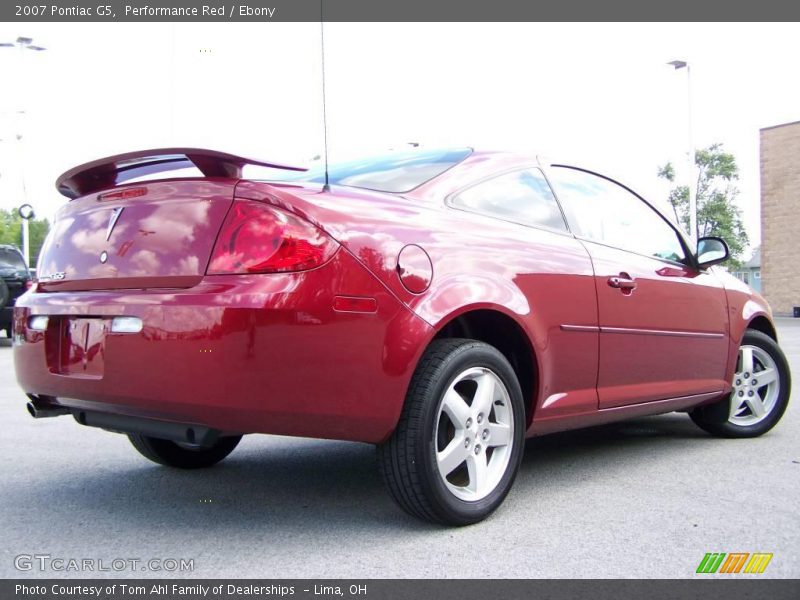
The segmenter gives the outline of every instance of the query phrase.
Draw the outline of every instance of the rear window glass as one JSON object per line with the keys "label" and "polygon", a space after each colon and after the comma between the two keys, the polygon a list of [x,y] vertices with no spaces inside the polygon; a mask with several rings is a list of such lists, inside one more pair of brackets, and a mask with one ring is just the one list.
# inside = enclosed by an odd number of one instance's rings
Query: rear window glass
{"label": "rear window glass", "polygon": [[20,253],[13,249],[9,248],[0,248],[0,267],[11,267],[18,270],[22,270],[26,269],[24,261]]}
{"label": "rear window glass", "polygon": [[[379,191],[399,193],[410,191],[436,177],[463,160],[471,154],[472,150],[468,148],[451,150],[422,150],[394,152],[383,155],[329,165],[329,184],[362,188]],[[271,179],[277,181],[287,181],[325,183],[324,166],[319,166],[301,174],[288,177],[283,173]]]}

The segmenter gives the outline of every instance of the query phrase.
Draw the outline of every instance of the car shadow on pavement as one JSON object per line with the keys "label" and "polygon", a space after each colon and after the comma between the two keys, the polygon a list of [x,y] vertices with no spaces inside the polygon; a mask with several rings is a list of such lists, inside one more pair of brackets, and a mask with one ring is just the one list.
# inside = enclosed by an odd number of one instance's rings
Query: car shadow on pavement
{"label": "car shadow on pavement", "polygon": [[[109,439],[101,440],[109,455],[95,454],[90,469],[74,464],[55,469],[24,488],[7,489],[4,497],[17,505],[29,505],[38,497],[56,497],[59,501],[48,506],[48,518],[54,522],[77,517],[114,528],[153,528],[177,534],[248,536],[267,534],[274,536],[342,530],[364,533],[378,529],[423,533],[433,527],[405,515],[390,500],[378,475],[374,447],[365,444],[258,436],[247,437],[228,459],[211,469],[184,471],[149,464],[127,446],[127,440],[115,434],[96,433]],[[516,489],[535,490],[544,478],[548,483],[549,494],[568,493],[575,481],[598,474],[598,465],[626,460],[641,461],[666,446],[679,447],[687,442],[706,436],[684,415],[665,415],[547,436],[528,441]]]}
{"label": "car shadow on pavement", "polygon": [[534,469],[549,465],[558,466],[569,460],[586,455],[595,456],[599,451],[606,458],[613,458],[615,454],[630,455],[638,451],[655,452],[664,444],[674,446],[683,444],[688,440],[711,440],[710,436],[697,427],[685,413],[671,413],[617,422],[599,426],[556,433],[527,440],[523,469],[530,468]]}
{"label": "car shadow on pavement", "polygon": [[8,348],[12,347],[12,340],[9,338],[4,337],[0,337],[0,348]]}

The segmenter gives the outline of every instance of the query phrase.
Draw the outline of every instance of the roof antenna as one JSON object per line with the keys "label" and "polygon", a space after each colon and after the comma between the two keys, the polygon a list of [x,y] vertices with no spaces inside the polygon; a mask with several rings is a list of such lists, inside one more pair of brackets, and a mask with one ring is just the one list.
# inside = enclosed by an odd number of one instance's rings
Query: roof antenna
{"label": "roof antenna", "polygon": [[323,0],[320,0],[320,35],[321,41],[320,45],[321,51],[321,65],[322,87],[323,130],[324,136],[324,185],[321,191],[326,192],[330,191],[328,167],[328,152],[327,129],[326,100],[325,77],[325,61],[324,38],[324,27],[323,4]]}

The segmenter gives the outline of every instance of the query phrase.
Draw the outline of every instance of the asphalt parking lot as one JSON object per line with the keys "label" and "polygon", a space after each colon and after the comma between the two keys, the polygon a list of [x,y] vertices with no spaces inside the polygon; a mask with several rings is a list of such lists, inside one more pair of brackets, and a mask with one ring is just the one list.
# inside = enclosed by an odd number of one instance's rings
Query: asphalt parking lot
{"label": "asphalt parking lot", "polygon": [[[287,578],[526,577],[692,577],[705,552],[772,552],[774,556],[763,577],[800,577],[800,531],[797,503],[800,492],[800,409],[797,392],[779,426],[762,438],[750,440],[718,440],[705,435],[684,414],[672,414],[529,440],[521,473],[504,506],[486,522],[459,530],[420,524],[397,509],[385,492],[376,469],[373,448],[367,445],[250,435],[224,463],[203,472],[180,472],[153,465],[137,454],[123,436],[79,426],[69,417],[33,421],[24,409],[26,399],[14,380],[10,341],[0,337],[0,395],[2,482],[0,489],[0,577],[174,576]],[[18,571],[15,556],[41,554],[67,559],[142,559],[194,559],[194,572],[60,572]],[[796,386],[800,386],[800,319],[779,321],[780,342],[790,358]]]}

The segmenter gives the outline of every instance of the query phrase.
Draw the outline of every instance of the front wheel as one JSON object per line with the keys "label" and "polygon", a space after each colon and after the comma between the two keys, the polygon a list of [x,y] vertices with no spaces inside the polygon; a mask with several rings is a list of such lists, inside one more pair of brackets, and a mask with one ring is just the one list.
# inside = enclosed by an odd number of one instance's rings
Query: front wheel
{"label": "front wheel", "polygon": [[428,521],[453,525],[467,525],[484,519],[500,505],[511,488],[520,464],[524,447],[525,415],[522,393],[513,368],[498,350],[482,342],[462,339],[434,340],[424,355],[412,379],[398,426],[390,439],[378,448],[380,470],[392,497],[408,513]]}
{"label": "front wheel", "polygon": [[242,436],[231,436],[219,438],[213,445],[208,447],[177,443],[172,441],[135,434],[129,434],[129,440],[139,453],[155,463],[167,466],[185,469],[193,469],[209,467],[219,462],[228,456],[238,444]]}
{"label": "front wheel", "polygon": [[734,438],[756,437],[766,433],[778,423],[787,407],[791,389],[791,379],[789,367],[783,352],[774,340],[761,332],[749,330],[745,333],[739,350],[731,394],[717,403],[696,408],[689,414],[693,421],[704,430],[716,436]]}

